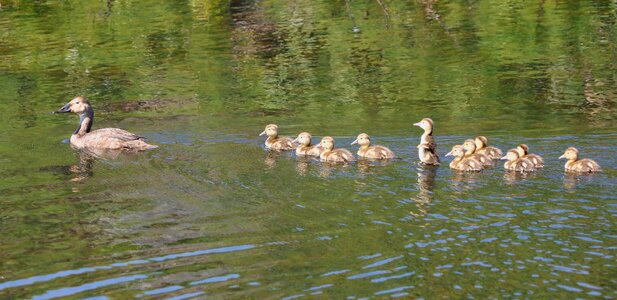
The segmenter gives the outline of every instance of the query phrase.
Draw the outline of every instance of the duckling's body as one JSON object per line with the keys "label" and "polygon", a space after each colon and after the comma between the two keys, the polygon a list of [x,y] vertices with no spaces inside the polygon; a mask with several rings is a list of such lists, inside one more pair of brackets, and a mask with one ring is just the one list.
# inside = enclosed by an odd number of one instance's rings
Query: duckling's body
{"label": "duckling's body", "polygon": [[508,160],[504,164],[504,168],[507,170],[519,172],[529,172],[536,171],[536,167],[530,159],[525,157],[521,157],[516,149],[512,149],[507,152],[505,156],[500,159],[504,160]]}
{"label": "duckling's body", "polygon": [[475,153],[476,151],[476,145],[474,140],[472,139],[468,139],[464,142],[463,147],[465,154],[465,158],[474,158],[479,161],[481,162],[484,167],[491,167],[494,165],[493,161],[489,155],[482,153]]}
{"label": "duckling's body", "polygon": [[475,153],[487,155],[489,158],[494,159],[500,159],[502,155],[502,151],[498,148],[490,146],[488,146],[488,141],[486,137],[484,136],[479,136],[474,139],[475,146],[476,144],[476,149]]}
{"label": "duckling's body", "polygon": [[395,154],[389,148],[382,146],[378,145],[370,146],[371,142],[370,143],[370,138],[367,134],[363,133],[358,135],[357,139],[351,143],[352,145],[357,144],[361,145],[359,151],[358,149],[357,155],[364,158],[373,159],[390,159],[395,157]]}
{"label": "duckling's body", "polygon": [[292,143],[297,143],[299,144],[296,149],[296,155],[318,156],[322,153],[322,148],[320,148],[316,145],[312,145],[311,142],[312,136],[307,132],[301,132],[298,136]]}
{"label": "duckling's body", "polygon": [[544,166],[544,161],[542,157],[536,154],[530,154],[528,153],[529,147],[525,144],[521,144],[517,146],[516,150],[520,158],[524,158],[528,159],[531,163],[533,163],[536,168],[543,168]]}
{"label": "duckling's body", "polygon": [[462,145],[455,145],[452,149],[446,156],[453,156],[456,158],[449,164],[450,168],[461,171],[481,171],[483,168],[483,164],[479,160],[474,157],[465,157],[465,153],[464,149]]}
{"label": "duckling's body", "polygon": [[432,134],[433,134],[434,122],[429,118],[425,118],[418,122],[412,125],[420,127],[425,130],[424,131],[419,145],[417,146],[419,158],[422,164],[429,165],[440,165],[440,160],[436,150],[436,144]]}
{"label": "duckling's body", "polygon": [[272,150],[279,150],[283,151],[287,150],[291,150],[295,148],[295,146],[292,139],[288,137],[282,137],[278,136],[278,126],[274,124],[270,124],[266,126],[264,131],[259,136],[265,135],[269,136],[268,137],[265,142],[266,148]]}
{"label": "duckling's body", "polygon": [[560,159],[564,158],[568,160],[565,165],[565,171],[572,172],[582,173],[586,173],[601,172],[601,168],[599,164],[593,160],[589,159],[578,159],[579,151],[573,147],[569,147],[562,156],[558,157]]}
{"label": "duckling's body", "polygon": [[346,149],[342,148],[334,149],[334,138],[327,136],[322,139],[318,147],[323,148],[319,158],[323,161],[332,162],[347,162],[356,161],[352,153]]}
{"label": "duckling's body", "polygon": [[73,148],[80,149],[103,149],[140,151],[144,150],[157,148],[158,146],[149,144],[145,142],[143,137],[134,134],[122,129],[116,128],[105,128],[91,131],[94,117],[94,112],[88,101],[85,97],[79,96],[73,99],[68,103],[54,113],[65,113],[72,112],[80,115],[80,121],[79,125],[75,131],[71,136],[70,143]]}

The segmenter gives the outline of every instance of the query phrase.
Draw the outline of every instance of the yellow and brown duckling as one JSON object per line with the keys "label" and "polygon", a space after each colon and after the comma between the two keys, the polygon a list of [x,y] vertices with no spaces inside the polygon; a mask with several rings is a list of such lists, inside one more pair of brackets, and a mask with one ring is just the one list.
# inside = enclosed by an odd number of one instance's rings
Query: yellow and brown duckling
{"label": "yellow and brown duckling", "polygon": [[462,145],[455,145],[450,152],[444,156],[453,156],[455,157],[450,164],[450,168],[461,171],[481,171],[483,168],[483,164],[477,159],[473,157],[465,157],[465,153],[464,149]]}
{"label": "yellow and brown duckling", "polygon": [[353,154],[349,151],[343,148],[334,149],[334,140],[331,136],[323,137],[318,147],[323,149],[320,155],[321,161],[332,162],[348,162],[355,161]]}
{"label": "yellow and brown duckling", "polygon": [[420,144],[417,146],[419,158],[422,164],[431,165],[439,165],[440,163],[439,157],[436,151],[436,144],[432,134],[434,126],[433,120],[429,118],[424,118],[419,122],[412,124],[425,130],[421,138]]}
{"label": "yellow and brown duckling", "polygon": [[486,154],[480,153],[476,153],[477,148],[476,147],[475,141],[472,139],[468,139],[464,141],[463,147],[465,154],[465,158],[473,157],[482,163],[484,167],[490,167],[494,165],[493,160]]}
{"label": "yellow and brown duckling", "polygon": [[369,135],[365,133],[361,133],[350,145],[359,144],[361,148],[358,150],[357,155],[364,158],[373,159],[390,159],[395,157],[395,153],[386,147],[378,145],[371,146],[371,143]]}
{"label": "yellow and brown duckling", "polygon": [[559,159],[565,158],[567,161],[565,165],[565,171],[571,172],[584,173],[601,172],[601,168],[598,163],[593,160],[589,159],[578,159],[579,151],[573,147],[569,147],[562,156],[559,157]]}
{"label": "yellow and brown duckling", "polygon": [[71,146],[78,149],[109,149],[122,150],[139,151],[156,148],[159,146],[149,144],[144,141],[145,138],[134,134],[122,129],[116,128],[105,128],[91,131],[94,118],[94,111],[86,98],[82,96],[78,96],[53,113],[67,113],[71,112],[80,115],[80,121],[76,131],[71,135],[70,142]]}
{"label": "yellow and brown duckling", "polygon": [[318,145],[312,145],[312,135],[307,132],[303,132],[298,135],[296,139],[291,142],[299,144],[296,149],[296,155],[318,156],[322,153],[323,148],[318,147]]}
{"label": "yellow and brown duckling", "polygon": [[291,150],[295,148],[295,146],[292,139],[288,137],[282,137],[278,136],[278,126],[274,124],[270,124],[266,126],[264,131],[260,133],[260,136],[267,135],[268,137],[265,142],[266,148],[273,150]]}
{"label": "yellow and brown duckling", "polygon": [[526,158],[533,163],[536,168],[543,168],[544,166],[544,161],[542,157],[536,154],[530,154],[528,153],[529,147],[525,144],[521,144],[517,146],[516,150],[520,158]]}
{"label": "yellow and brown duckling", "polygon": [[479,136],[475,137],[474,142],[476,146],[476,151],[475,153],[481,154],[485,154],[486,155],[492,159],[500,159],[502,156],[502,152],[499,148],[493,147],[488,145],[488,139],[484,136]]}
{"label": "yellow and brown duckling", "polygon": [[529,172],[536,171],[536,167],[530,159],[525,157],[521,157],[517,149],[508,150],[505,156],[501,157],[501,160],[508,160],[504,164],[504,168],[507,170],[519,172]]}

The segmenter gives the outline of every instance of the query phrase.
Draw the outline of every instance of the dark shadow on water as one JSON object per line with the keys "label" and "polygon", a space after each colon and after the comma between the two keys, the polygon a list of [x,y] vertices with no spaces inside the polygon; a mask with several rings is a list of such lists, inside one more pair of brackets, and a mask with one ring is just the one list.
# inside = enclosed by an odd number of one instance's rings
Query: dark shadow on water
{"label": "dark shadow on water", "polygon": [[417,217],[426,215],[428,212],[427,207],[433,200],[433,192],[435,185],[435,179],[437,170],[440,166],[424,165],[419,165],[417,169],[417,182],[416,184],[418,192],[415,198],[412,199],[415,203],[417,209],[410,211],[410,214]]}

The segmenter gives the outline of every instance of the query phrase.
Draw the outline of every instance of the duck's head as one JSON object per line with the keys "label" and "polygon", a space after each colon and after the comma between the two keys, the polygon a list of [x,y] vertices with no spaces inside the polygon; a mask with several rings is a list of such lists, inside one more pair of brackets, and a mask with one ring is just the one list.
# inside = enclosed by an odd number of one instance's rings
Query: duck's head
{"label": "duck's head", "polygon": [[278,136],[278,126],[275,124],[268,124],[265,128],[265,130],[258,135],[261,136],[266,135],[269,137],[274,137]]}
{"label": "duck's head", "polygon": [[475,152],[476,148],[476,145],[474,140],[472,139],[468,139],[464,141],[463,147],[464,151],[468,153],[472,153]]}
{"label": "duck's head", "polygon": [[519,153],[517,149],[511,149],[507,151],[506,155],[500,158],[502,160],[514,161],[520,157]]}
{"label": "duck's head", "polygon": [[529,147],[525,144],[521,144],[517,146],[516,151],[520,157],[524,156],[528,154]]}
{"label": "duck's head", "polygon": [[369,146],[371,142],[370,143],[370,138],[368,134],[364,133],[362,133],[357,136],[357,138],[351,144],[351,145],[358,144],[361,146]]}
{"label": "duck's head", "polygon": [[293,140],[293,143],[297,143],[301,145],[308,146],[312,143],[311,142],[312,137],[310,133],[306,132],[303,132],[299,134],[296,139]]}
{"label": "duck's head", "polygon": [[91,109],[90,105],[85,97],[81,96],[77,96],[61,108],[54,112],[55,113],[66,113],[73,112],[71,113],[81,114]]}
{"label": "duck's head", "polygon": [[445,156],[450,156],[459,157],[463,156],[465,151],[463,145],[457,145],[453,146],[451,151],[446,154]]}
{"label": "duck's head", "polygon": [[474,142],[476,146],[477,149],[481,149],[487,146],[488,144],[487,138],[484,136],[477,136],[476,138],[475,136]]}
{"label": "duck's head", "polygon": [[433,128],[433,120],[430,118],[423,118],[421,121],[413,124],[415,126],[421,127],[422,128],[426,131],[432,132]]}
{"label": "duck's head", "polygon": [[562,156],[559,157],[559,159],[563,159],[564,158],[568,160],[577,160],[578,158],[579,150],[573,147],[569,147]]}
{"label": "duck's head", "polygon": [[332,137],[328,136],[324,137],[323,137],[321,141],[317,146],[318,148],[322,148],[326,150],[332,150],[334,147],[334,140]]}

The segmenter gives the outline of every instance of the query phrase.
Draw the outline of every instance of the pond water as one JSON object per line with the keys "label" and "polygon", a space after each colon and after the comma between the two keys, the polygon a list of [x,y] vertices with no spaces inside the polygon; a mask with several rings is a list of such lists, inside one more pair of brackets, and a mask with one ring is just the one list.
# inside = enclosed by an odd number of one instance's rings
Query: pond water
{"label": "pond water", "polygon": [[[0,298],[182,299],[195,298],[421,298],[617,298],[617,131],[617,4],[613,1],[433,1],[195,0],[153,4],[149,1],[0,1],[0,232]],[[446,162],[437,168],[419,166],[416,147],[422,130],[410,125],[424,117],[433,117],[438,151],[442,156],[466,138],[486,134],[491,144],[505,150],[523,142],[547,160],[545,169],[525,176],[506,174],[500,166],[480,173],[460,174],[449,169]],[[278,123],[281,134],[294,135],[301,131],[334,136],[338,147],[348,147],[357,134],[365,132],[397,153],[397,159],[386,163],[359,162],[342,166],[266,151],[259,134],[267,123]],[[141,154],[94,157],[73,151],[66,142],[77,124],[78,116],[50,114],[76,95],[88,95],[96,113],[94,128],[120,127],[144,136],[161,148]],[[559,156],[571,145],[604,167],[605,172],[590,176],[565,175]]]}

